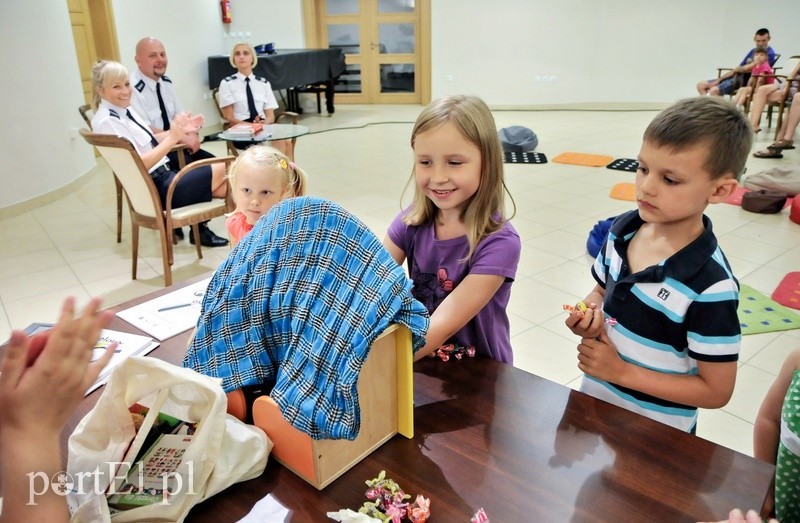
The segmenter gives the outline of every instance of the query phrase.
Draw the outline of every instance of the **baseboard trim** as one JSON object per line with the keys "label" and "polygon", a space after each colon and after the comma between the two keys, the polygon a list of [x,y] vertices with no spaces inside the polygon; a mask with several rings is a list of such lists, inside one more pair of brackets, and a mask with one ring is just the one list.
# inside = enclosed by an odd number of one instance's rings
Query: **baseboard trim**
{"label": "baseboard trim", "polygon": [[98,173],[98,166],[96,162],[94,166],[70,182],[59,188],[53,190],[46,193],[29,199],[0,209],[0,219],[12,218],[31,211],[43,206],[57,201],[81,188],[94,178]]}
{"label": "baseboard trim", "polygon": [[491,105],[490,108],[495,111],[659,111],[669,107],[673,103],[665,102],[584,102],[580,103],[549,104],[545,105]]}

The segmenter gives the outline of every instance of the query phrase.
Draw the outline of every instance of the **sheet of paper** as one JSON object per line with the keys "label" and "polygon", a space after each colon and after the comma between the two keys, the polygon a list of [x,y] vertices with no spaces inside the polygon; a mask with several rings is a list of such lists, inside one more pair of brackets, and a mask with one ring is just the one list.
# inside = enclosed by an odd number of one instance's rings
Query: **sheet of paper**
{"label": "sheet of paper", "polygon": [[150,335],[162,341],[194,327],[199,317],[203,295],[211,278],[208,278],[128,309],[118,312],[117,316]]}
{"label": "sheet of paper", "polygon": [[144,356],[159,346],[159,343],[149,337],[117,331],[107,329],[103,329],[99,339],[93,350],[93,360],[102,356],[106,347],[115,342],[118,344],[115,351],[107,365],[103,368],[95,382],[89,388],[86,392],[87,395],[107,382],[114,369],[126,359],[132,356]]}

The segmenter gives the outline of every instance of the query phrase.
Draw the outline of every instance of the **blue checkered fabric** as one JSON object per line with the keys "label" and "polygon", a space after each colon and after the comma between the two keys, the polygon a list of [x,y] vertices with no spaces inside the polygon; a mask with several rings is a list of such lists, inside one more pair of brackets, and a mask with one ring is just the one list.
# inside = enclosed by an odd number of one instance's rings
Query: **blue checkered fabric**
{"label": "blue checkered fabric", "polygon": [[371,231],[355,217],[333,202],[311,197],[290,198],[273,207],[240,242],[214,274],[204,296],[197,331],[182,365],[209,376],[220,377],[225,392],[275,379],[276,384],[271,394],[289,423],[316,439],[354,439],[360,430],[360,412],[356,388],[358,375],[372,343],[392,322],[406,325],[411,331],[415,351],[423,345],[429,322],[426,308],[411,296],[411,282]]}

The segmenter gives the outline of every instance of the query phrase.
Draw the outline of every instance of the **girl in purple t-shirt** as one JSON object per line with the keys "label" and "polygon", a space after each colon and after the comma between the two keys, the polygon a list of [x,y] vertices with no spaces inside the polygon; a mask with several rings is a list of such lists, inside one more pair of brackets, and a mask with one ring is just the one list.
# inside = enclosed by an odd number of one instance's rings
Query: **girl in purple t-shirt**
{"label": "girl in purple t-shirt", "polygon": [[424,347],[417,352],[416,359],[432,353],[447,341],[475,347],[477,353],[507,363],[513,363],[508,317],[506,310],[521,251],[520,237],[505,217],[504,198],[508,192],[504,183],[502,151],[493,117],[487,105],[479,98],[468,96],[453,96],[436,100],[426,107],[419,116],[412,131],[411,144],[414,154],[412,177],[416,184],[412,203],[392,221],[383,244],[400,265],[407,259],[409,274],[414,283],[412,294],[428,308],[431,320]]}

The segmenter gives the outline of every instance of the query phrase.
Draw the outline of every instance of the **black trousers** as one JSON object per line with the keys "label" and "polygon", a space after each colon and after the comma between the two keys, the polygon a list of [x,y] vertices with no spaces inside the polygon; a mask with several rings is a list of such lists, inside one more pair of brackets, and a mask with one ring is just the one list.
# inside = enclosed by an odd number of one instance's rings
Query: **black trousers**
{"label": "black trousers", "polygon": [[185,160],[185,164],[204,159],[214,158],[214,155],[202,149],[198,149],[195,153],[192,153],[187,150],[177,151],[170,152],[167,156],[171,165],[175,170],[180,165],[178,155],[179,153],[183,154]]}

